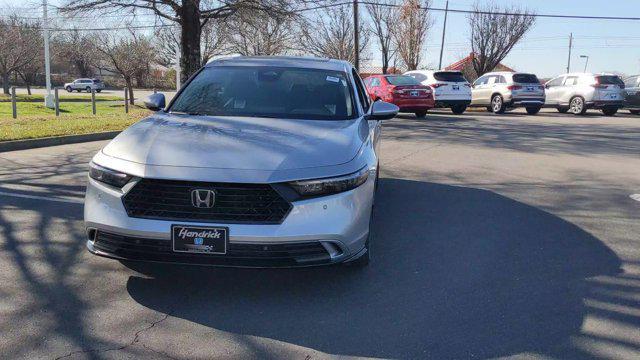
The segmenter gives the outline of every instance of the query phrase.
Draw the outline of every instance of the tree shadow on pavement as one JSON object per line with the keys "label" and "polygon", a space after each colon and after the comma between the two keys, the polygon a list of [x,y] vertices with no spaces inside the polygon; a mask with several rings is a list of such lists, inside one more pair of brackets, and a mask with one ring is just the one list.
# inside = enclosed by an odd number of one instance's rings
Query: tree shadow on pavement
{"label": "tree shadow on pavement", "polygon": [[[259,336],[339,355],[404,358],[483,358],[527,352],[553,353],[559,345],[567,344],[571,336],[579,333],[587,310],[583,301],[590,285],[585,278],[619,273],[621,264],[617,256],[598,239],[569,222],[548,213],[489,191],[417,181],[382,178],[375,211],[373,261],[368,268],[359,270],[340,266],[309,269],[222,269],[125,262],[128,267],[152,277],[131,276],[126,287],[134,300],[147,307],[212,328],[240,335]],[[583,357],[576,348],[569,356]],[[185,301],[176,302],[177,295]]]}

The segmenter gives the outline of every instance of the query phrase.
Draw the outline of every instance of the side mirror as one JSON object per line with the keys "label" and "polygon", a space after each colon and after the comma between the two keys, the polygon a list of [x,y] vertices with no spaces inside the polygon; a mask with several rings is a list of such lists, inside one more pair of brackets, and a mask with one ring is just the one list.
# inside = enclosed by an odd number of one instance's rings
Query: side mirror
{"label": "side mirror", "polygon": [[158,111],[165,108],[166,102],[164,94],[160,93],[156,93],[149,95],[144,101],[144,105],[150,110],[154,111]]}
{"label": "side mirror", "polygon": [[544,85],[545,89],[549,89],[550,87],[550,85],[548,84],[546,84]]}
{"label": "side mirror", "polygon": [[386,120],[394,118],[399,112],[399,107],[393,104],[382,101],[375,101],[371,106],[370,112],[366,117],[367,120]]}

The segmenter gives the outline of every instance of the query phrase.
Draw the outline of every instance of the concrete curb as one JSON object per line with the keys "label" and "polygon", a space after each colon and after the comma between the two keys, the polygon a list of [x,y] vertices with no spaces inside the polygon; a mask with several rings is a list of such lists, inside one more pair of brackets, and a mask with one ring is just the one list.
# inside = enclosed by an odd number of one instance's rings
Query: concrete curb
{"label": "concrete curb", "polygon": [[112,131],[108,132],[105,132],[65,136],[21,140],[5,141],[0,142],[0,152],[4,152],[29,149],[36,148],[53,146],[77,143],[96,141],[112,139],[121,132],[119,131]]}

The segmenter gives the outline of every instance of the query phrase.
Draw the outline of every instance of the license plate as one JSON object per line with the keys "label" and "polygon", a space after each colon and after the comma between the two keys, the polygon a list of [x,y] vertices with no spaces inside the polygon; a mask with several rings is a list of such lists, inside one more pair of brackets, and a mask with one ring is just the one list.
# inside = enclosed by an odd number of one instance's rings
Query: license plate
{"label": "license plate", "polygon": [[172,232],[173,252],[212,254],[226,254],[228,241],[228,228],[224,227],[200,227],[177,225],[172,225]]}
{"label": "license plate", "polygon": [[417,97],[419,94],[419,92],[417,91],[411,91],[410,93],[410,97],[411,96]]}
{"label": "license plate", "polygon": [[452,85],[452,89],[455,90],[459,90],[459,85]]}

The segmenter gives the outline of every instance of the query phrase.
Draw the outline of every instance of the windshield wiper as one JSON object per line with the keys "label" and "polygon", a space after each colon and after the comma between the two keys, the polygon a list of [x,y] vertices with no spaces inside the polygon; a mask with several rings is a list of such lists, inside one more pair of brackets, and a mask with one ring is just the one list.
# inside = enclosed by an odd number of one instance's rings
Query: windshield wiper
{"label": "windshield wiper", "polygon": [[208,114],[202,114],[204,113],[190,111],[186,112],[182,111],[172,111],[169,113],[174,114],[184,115],[199,116],[205,116]]}

